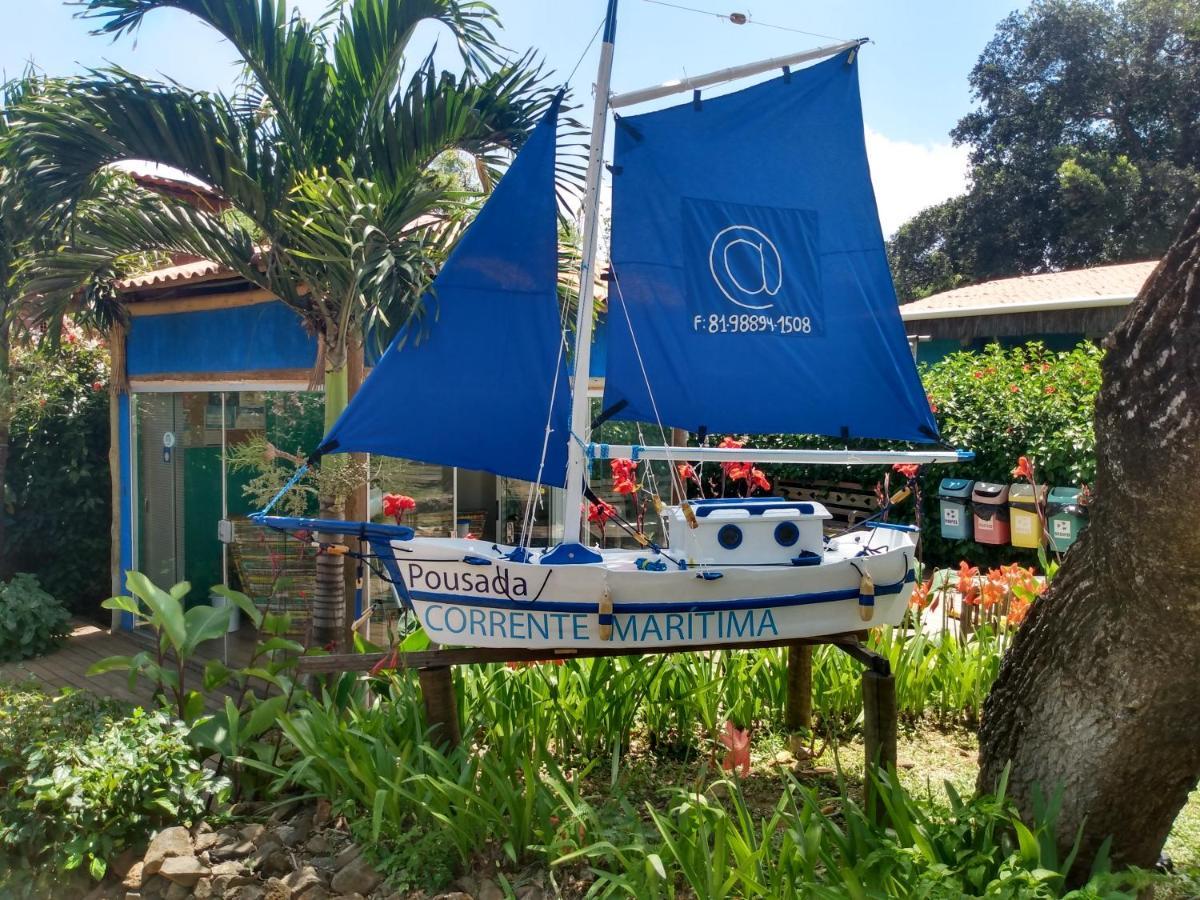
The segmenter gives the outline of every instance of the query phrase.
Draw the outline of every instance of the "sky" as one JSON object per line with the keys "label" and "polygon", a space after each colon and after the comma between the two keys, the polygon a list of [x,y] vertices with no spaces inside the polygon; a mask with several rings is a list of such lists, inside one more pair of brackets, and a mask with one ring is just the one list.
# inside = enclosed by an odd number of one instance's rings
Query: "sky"
{"label": "sky", "polygon": [[[1024,3],[1019,0],[684,0],[620,0],[612,89],[619,92],[857,37],[873,39],[860,55],[860,74],[868,148],[883,227],[888,234],[919,210],[962,191],[966,182],[966,149],[952,146],[948,131],[973,106],[966,78],[999,21]],[[116,41],[88,34],[92,24],[73,15],[79,9],[56,0],[0,0],[0,10],[10,13],[0,34],[0,72],[11,78],[31,62],[50,75],[62,75],[115,63],[141,75],[167,77],[194,89],[228,89],[237,78],[233,51],[219,37],[182,12],[166,9],[149,14],[139,34]],[[604,14],[604,0],[491,0],[504,26],[500,39],[515,52],[534,47],[560,79],[569,77],[575,101],[590,101],[598,54],[598,40],[584,53]],[[291,0],[291,5],[310,17],[322,13],[330,0]],[[432,46],[439,33],[435,25],[420,32],[415,44],[422,49]],[[448,40],[439,45],[438,61],[448,67],[456,64]],[[726,18],[732,11],[747,14],[750,22],[737,26]]]}

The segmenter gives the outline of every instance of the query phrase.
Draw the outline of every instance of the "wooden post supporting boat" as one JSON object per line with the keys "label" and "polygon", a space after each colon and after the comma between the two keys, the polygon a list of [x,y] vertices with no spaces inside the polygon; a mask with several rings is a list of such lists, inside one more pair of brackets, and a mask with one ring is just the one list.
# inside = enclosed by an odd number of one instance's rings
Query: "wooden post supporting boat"
{"label": "wooden post supporting boat", "polygon": [[875,811],[876,798],[871,776],[876,769],[891,773],[895,771],[897,756],[897,712],[894,676],[891,672],[886,660],[882,660],[882,672],[879,667],[865,669],[862,675],[862,692],[864,712],[864,736],[865,752],[864,775],[864,807],[869,816],[882,815],[884,810]]}
{"label": "wooden post supporting boat", "polygon": [[789,733],[794,734],[803,729],[812,730],[812,644],[793,643],[789,645],[787,652],[787,670],[785,716],[785,726]]}
{"label": "wooden post supporting boat", "polygon": [[418,668],[418,677],[426,712],[426,722],[431,731],[431,738],[434,744],[442,746],[448,751],[457,747],[461,741],[456,695],[454,690],[452,671],[450,665]]}

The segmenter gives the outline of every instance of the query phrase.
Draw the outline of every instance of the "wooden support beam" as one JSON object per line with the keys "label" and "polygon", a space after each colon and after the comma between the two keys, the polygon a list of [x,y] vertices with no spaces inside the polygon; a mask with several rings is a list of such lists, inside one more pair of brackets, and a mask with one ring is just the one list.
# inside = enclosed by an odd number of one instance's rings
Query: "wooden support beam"
{"label": "wooden support beam", "polygon": [[803,729],[812,730],[812,657],[813,649],[811,644],[790,644],[787,650],[787,666],[785,720],[785,727],[789,733],[795,733]]}
{"label": "wooden support beam", "polygon": [[864,808],[873,819],[876,814],[876,800],[872,777],[873,770],[877,768],[887,772],[894,772],[897,758],[897,712],[894,675],[867,668],[862,675],[862,691],[864,714],[864,735],[865,753],[864,776]]}
{"label": "wooden support beam", "polygon": [[458,718],[457,700],[453,684],[452,669],[447,666],[418,669],[418,676],[425,707],[427,724],[431,729],[431,739],[435,745],[443,745],[448,750],[452,750],[462,742]]}
{"label": "wooden support beam", "polygon": [[135,301],[127,304],[129,315],[135,318],[140,317],[194,312],[234,308],[276,301],[278,297],[272,292],[260,289],[245,290],[185,297]]}
{"label": "wooden support beam", "polygon": [[[691,646],[671,646],[632,648],[603,646],[559,649],[481,648],[456,648],[396,653],[393,668],[404,669],[504,662],[537,662],[557,659],[655,655],[670,653],[749,649],[779,646],[833,644],[850,653],[858,644],[858,633],[850,633],[802,639],[785,639]],[[365,672],[394,655],[389,653],[329,654],[299,657],[298,668],[302,673]]]}

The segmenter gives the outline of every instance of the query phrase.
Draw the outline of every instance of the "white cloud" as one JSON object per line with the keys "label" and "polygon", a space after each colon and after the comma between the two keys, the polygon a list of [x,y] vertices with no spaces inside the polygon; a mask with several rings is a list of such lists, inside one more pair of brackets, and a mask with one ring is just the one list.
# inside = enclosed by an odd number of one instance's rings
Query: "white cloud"
{"label": "white cloud", "polygon": [[968,148],[947,143],[920,144],[891,139],[867,126],[866,131],[866,145],[884,235],[889,237],[906,221],[921,210],[963,192],[967,188]]}

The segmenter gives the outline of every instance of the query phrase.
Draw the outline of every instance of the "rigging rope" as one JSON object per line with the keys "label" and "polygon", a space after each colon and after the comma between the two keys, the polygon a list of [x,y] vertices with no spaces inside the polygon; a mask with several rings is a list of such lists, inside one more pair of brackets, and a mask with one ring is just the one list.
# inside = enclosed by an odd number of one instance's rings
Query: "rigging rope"
{"label": "rigging rope", "polygon": [[808,31],[792,27],[759,21],[755,19],[748,13],[719,13],[708,10],[686,6],[661,0],[643,0],[645,2],[674,9],[713,17],[736,24],[749,24],[824,39],[843,42],[847,39],[830,35]]}

